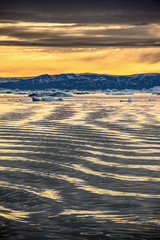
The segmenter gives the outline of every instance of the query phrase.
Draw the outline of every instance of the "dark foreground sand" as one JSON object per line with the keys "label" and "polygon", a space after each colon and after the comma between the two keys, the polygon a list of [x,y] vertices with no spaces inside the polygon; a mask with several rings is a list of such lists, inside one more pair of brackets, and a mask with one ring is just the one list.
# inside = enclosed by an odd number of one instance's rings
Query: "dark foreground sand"
{"label": "dark foreground sand", "polygon": [[148,101],[154,96],[143,94],[138,94],[132,103],[120,102],[120,99],[127,99],[127,97],[109,96],[102,94],[76,96],[72,98],[66,98],[61,102],[32,102],[27,96],[9,95],[5,96],[1,94],[0,99],[0,239],[5,240],[24,240],[47,240],[51,239],[76,240],[102,240],[106,239],[115,240],[144,240],[159,239],[160,233],[160,179],[159,175],[160,171],[160,101],[158,97],[155,101]]}

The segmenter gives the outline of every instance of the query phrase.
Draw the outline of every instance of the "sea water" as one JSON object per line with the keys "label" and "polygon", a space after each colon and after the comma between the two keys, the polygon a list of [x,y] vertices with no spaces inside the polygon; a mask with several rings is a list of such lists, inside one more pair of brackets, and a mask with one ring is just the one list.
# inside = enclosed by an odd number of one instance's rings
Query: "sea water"
{"label": "sea water", "polygon": [[72,98],[66,98],[61,102],[33,102],[25,96],[5,95],[0,94],[0,240],[47,240],[51,239],[60,240],[139,240],[159,239],[160,233],[160,125],[160,102],[158,98],[153,102],[149,100],[150,96],[143,94],[133,97],[133,102],[119,102],[126,96],[108,96],[104,94],[76,95]]}

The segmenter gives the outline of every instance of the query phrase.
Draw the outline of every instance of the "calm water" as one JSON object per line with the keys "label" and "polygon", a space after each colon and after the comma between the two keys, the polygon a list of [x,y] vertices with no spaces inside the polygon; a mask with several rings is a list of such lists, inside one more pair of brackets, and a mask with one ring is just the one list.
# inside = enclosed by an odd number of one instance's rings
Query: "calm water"
{"label": "calm water", "polygon": [[62,102],[31,102],[24,96],[16,96],[10,95],[6,97],[0,94],[0,240],[6,240],[75,240],[144,240],[159,239],[160,231],[160,100],[148,101],[148,96],[135,99],[132,103],[120,102],[120,97],[110,97],[103,94],[79,96],[72,98],[67,98]]}

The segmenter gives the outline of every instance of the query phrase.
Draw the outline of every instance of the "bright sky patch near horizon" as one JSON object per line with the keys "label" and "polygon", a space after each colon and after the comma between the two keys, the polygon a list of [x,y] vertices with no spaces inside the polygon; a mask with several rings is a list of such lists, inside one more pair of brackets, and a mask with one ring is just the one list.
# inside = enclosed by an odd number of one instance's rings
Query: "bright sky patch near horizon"
{"label": "bright sky patch near horizon", "polygon": [[160,72],[160,2],[157,0],[143,0],[139,1],[119,0],[91,1],[76,3],[73,1],[40,1],[33,0],[23,1],[12,1],[6,0],[0,7],[0,77],[17,77],[34,76],[43,74],[80,73],[89,72],[119,75]]}

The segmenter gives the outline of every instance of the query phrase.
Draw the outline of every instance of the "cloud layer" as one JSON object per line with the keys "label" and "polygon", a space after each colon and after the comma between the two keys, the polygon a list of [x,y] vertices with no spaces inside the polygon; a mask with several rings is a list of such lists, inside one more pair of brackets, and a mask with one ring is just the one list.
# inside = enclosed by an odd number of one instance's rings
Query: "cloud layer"
{"label": "cloud layer", "polygon": [[14,1],[10,1],[6,0],[1,3],[0,10],[0,19],[3,20],[33,21],[39,22],[65,22],[88,23],[92,23],[123,24],[150,23],[159,22],[160,10],[160,4],[159,0],[136,0],[132,1],[126,0],[105,0],[85,1],[83,0],[79,1],[63,0],[55,1],[49,0],[41,1],[43,0]]}
{"label": "cloud layer", "polygon": [[123,24],[119,25],[111,24],[113,25],[105,24],[58,24],[52,23],[18,22],[14,22],[10,23],[0,23],[0,45],[27,46],[54,47],[112,47],[110,46],[129,47],[156,46],[156,47],[160,46],[160,24],[130,25]]}
{"label": "cloud layer", "polygon": [[160,31],[160,2],[157,0],[136,0],[132,1],[124,0],[119,0],[79,1],[53,1],[45,0],[45,2],[41,0],[16,1],[10,1],[6,0],[1,3],[0,10],[0,45],[23,46],[63,47],[102,47],[119,46],[123,47],[136,46],[160,46],[160,34],[157,33]]}
{"label": "cloud layer", "polygon": [[52,74],[66,72],[91,72],[117,74],[127,74],[147,72],[155,72],[159,71],[160,35],[160,0],[136,0],[132,1],[126,0],[110,0],[86,1],[82,0],[80,1],[34,0],[23,1],[16,0],[12,1],[6,0],[0,2],[0,74],[3,76],[27,76],[48,73]]}

